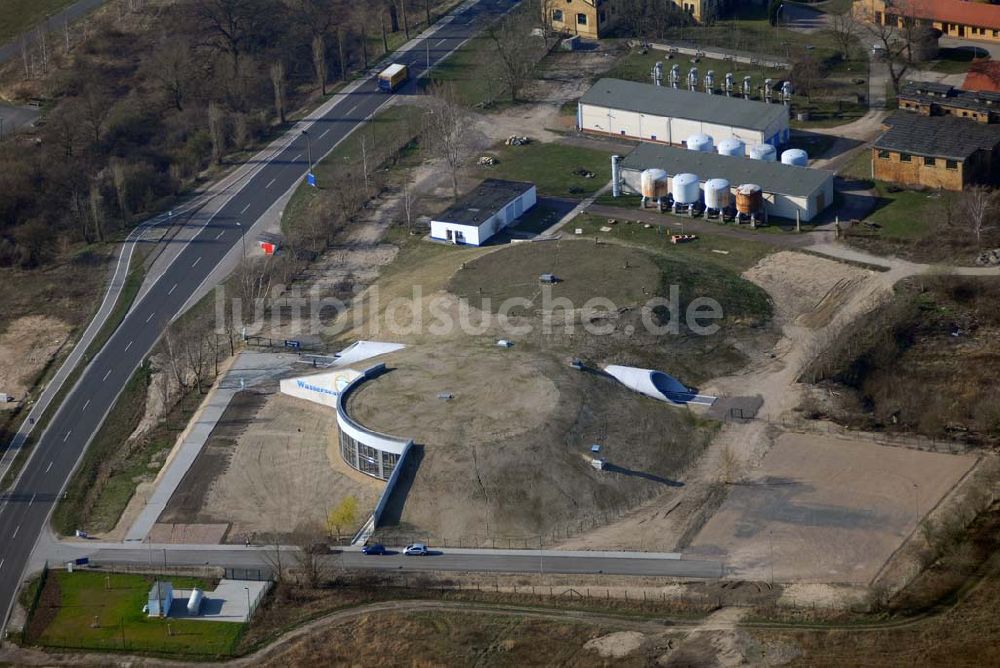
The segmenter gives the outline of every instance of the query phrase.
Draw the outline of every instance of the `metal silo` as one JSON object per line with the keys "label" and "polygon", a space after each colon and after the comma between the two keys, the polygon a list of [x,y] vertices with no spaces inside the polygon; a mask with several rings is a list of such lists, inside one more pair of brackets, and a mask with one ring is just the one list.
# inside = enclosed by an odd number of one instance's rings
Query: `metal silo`
{"label": "metal silo", "polygon": [[752,159],[773,162],[777,162],[777,151],[771,144],[755,144],[749,148],[749,157]]}
{"label": "metal silo", "polygon": [[689,150],[703,152],[712,152],[714,149],[714,143],[712,137],[704,134],[696,134],[688,137],[686,141],[686,145]]}
{"label": "metal silo", "polygon": [[746,147],[743,141],[735,137],[722,140],[718,145],[717,150],[719,154],[734,157],[745,157],[746,153]]}
{"label": "metal silo", "polygon": [[807,167],[809,161],[807,152],[801,149],[793,148],[784,151],[781,155],[781,162],[786,165],[791,165],[803,167]]}

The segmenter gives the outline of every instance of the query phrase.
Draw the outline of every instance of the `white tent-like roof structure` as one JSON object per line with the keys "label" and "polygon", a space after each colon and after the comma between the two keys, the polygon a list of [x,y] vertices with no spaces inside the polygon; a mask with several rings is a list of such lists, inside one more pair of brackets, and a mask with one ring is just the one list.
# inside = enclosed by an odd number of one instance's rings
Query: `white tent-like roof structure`
{"label": "white tent-like roof structure", "polygon": [[653,398],[678,406],[691,404],[710,405],[715,402],[715,397],[700,395],[696,393],[676,379],[665,373],[655,370],[615,365],[604,366],[604,371],[624,385],[632,390]]}

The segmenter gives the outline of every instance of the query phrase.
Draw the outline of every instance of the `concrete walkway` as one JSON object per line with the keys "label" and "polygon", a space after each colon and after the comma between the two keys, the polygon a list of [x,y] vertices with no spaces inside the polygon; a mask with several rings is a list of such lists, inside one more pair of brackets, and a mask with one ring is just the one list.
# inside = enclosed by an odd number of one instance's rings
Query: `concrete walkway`
{"label": "concrete walkway", "polygon": [[132,543],[144,540],[201,451],[234,396],[240,391],[257,386],[291,369],[298,360],[298,355],[248,352],[239,354],[227,373],[217,382],[182,436],[182,441],[171,453],[156,482],[155,490],[125,536],[124,543]]}

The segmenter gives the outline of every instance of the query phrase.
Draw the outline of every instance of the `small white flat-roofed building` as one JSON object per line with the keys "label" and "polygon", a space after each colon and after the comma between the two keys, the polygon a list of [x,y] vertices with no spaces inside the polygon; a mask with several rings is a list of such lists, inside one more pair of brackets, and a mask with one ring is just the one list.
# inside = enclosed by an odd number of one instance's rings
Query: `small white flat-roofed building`
{"label": "small white flat-roofed building", "polygon": [[616,79],[604,78],[595,83],[578,102],[577,128],[583,132],[682,146],[690,136],[706,135],[712,138],[715,146],[732,137],[742,140],[746,146],[764,143],[779,147],[789,141],[789,109],[783,104],[762,102],[701,92]]}
{"label": "small white flat-roofed building", "polygon": [[459,199],[451,207],[431,219],[431,238],[459,245],[482,245],[498,232],[510,225],[536,204],[538,194],[533,183],[495,179],[487,179],[473,190]]}
{"label": "small white flat-roofed building", "polygon": [[174,597],[174,590],[171,582],[166,582],[157,580],[153,584],[149,592],[147,599],[146,612],[149,617],[165,617],[169,616]]}

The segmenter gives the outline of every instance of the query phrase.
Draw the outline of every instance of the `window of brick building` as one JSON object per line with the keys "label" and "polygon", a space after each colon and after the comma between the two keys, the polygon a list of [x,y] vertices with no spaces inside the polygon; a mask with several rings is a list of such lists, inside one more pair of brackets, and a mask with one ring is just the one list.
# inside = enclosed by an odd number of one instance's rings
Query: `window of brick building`
{"label": "window of brick building", "polygon": [[555,9],[552,13],[552,21],[564,22],[564,15],[563,10]]}
{"label": "window of brick building", "polygon": [[946,163],[946,167],[947,169],[956,170],[958,169],[958,162],[954,160],[947,160]]}
{"label": "window of brick building", "polygon": [[577,25],[587,25],[588,21],[587,15],[583,13],[577,13]]}
{"label": "window of brick building", "polygon": [[936,159],[933,157],[925,157],[924,160],[924,165],[927,166],[935,166],[936,164]]}
{"label": "window of brick building", "polygon": [[905,153],[901,153],[900,156],[900,161],[903,162],[911,162],[912,158],[911,154]]}

